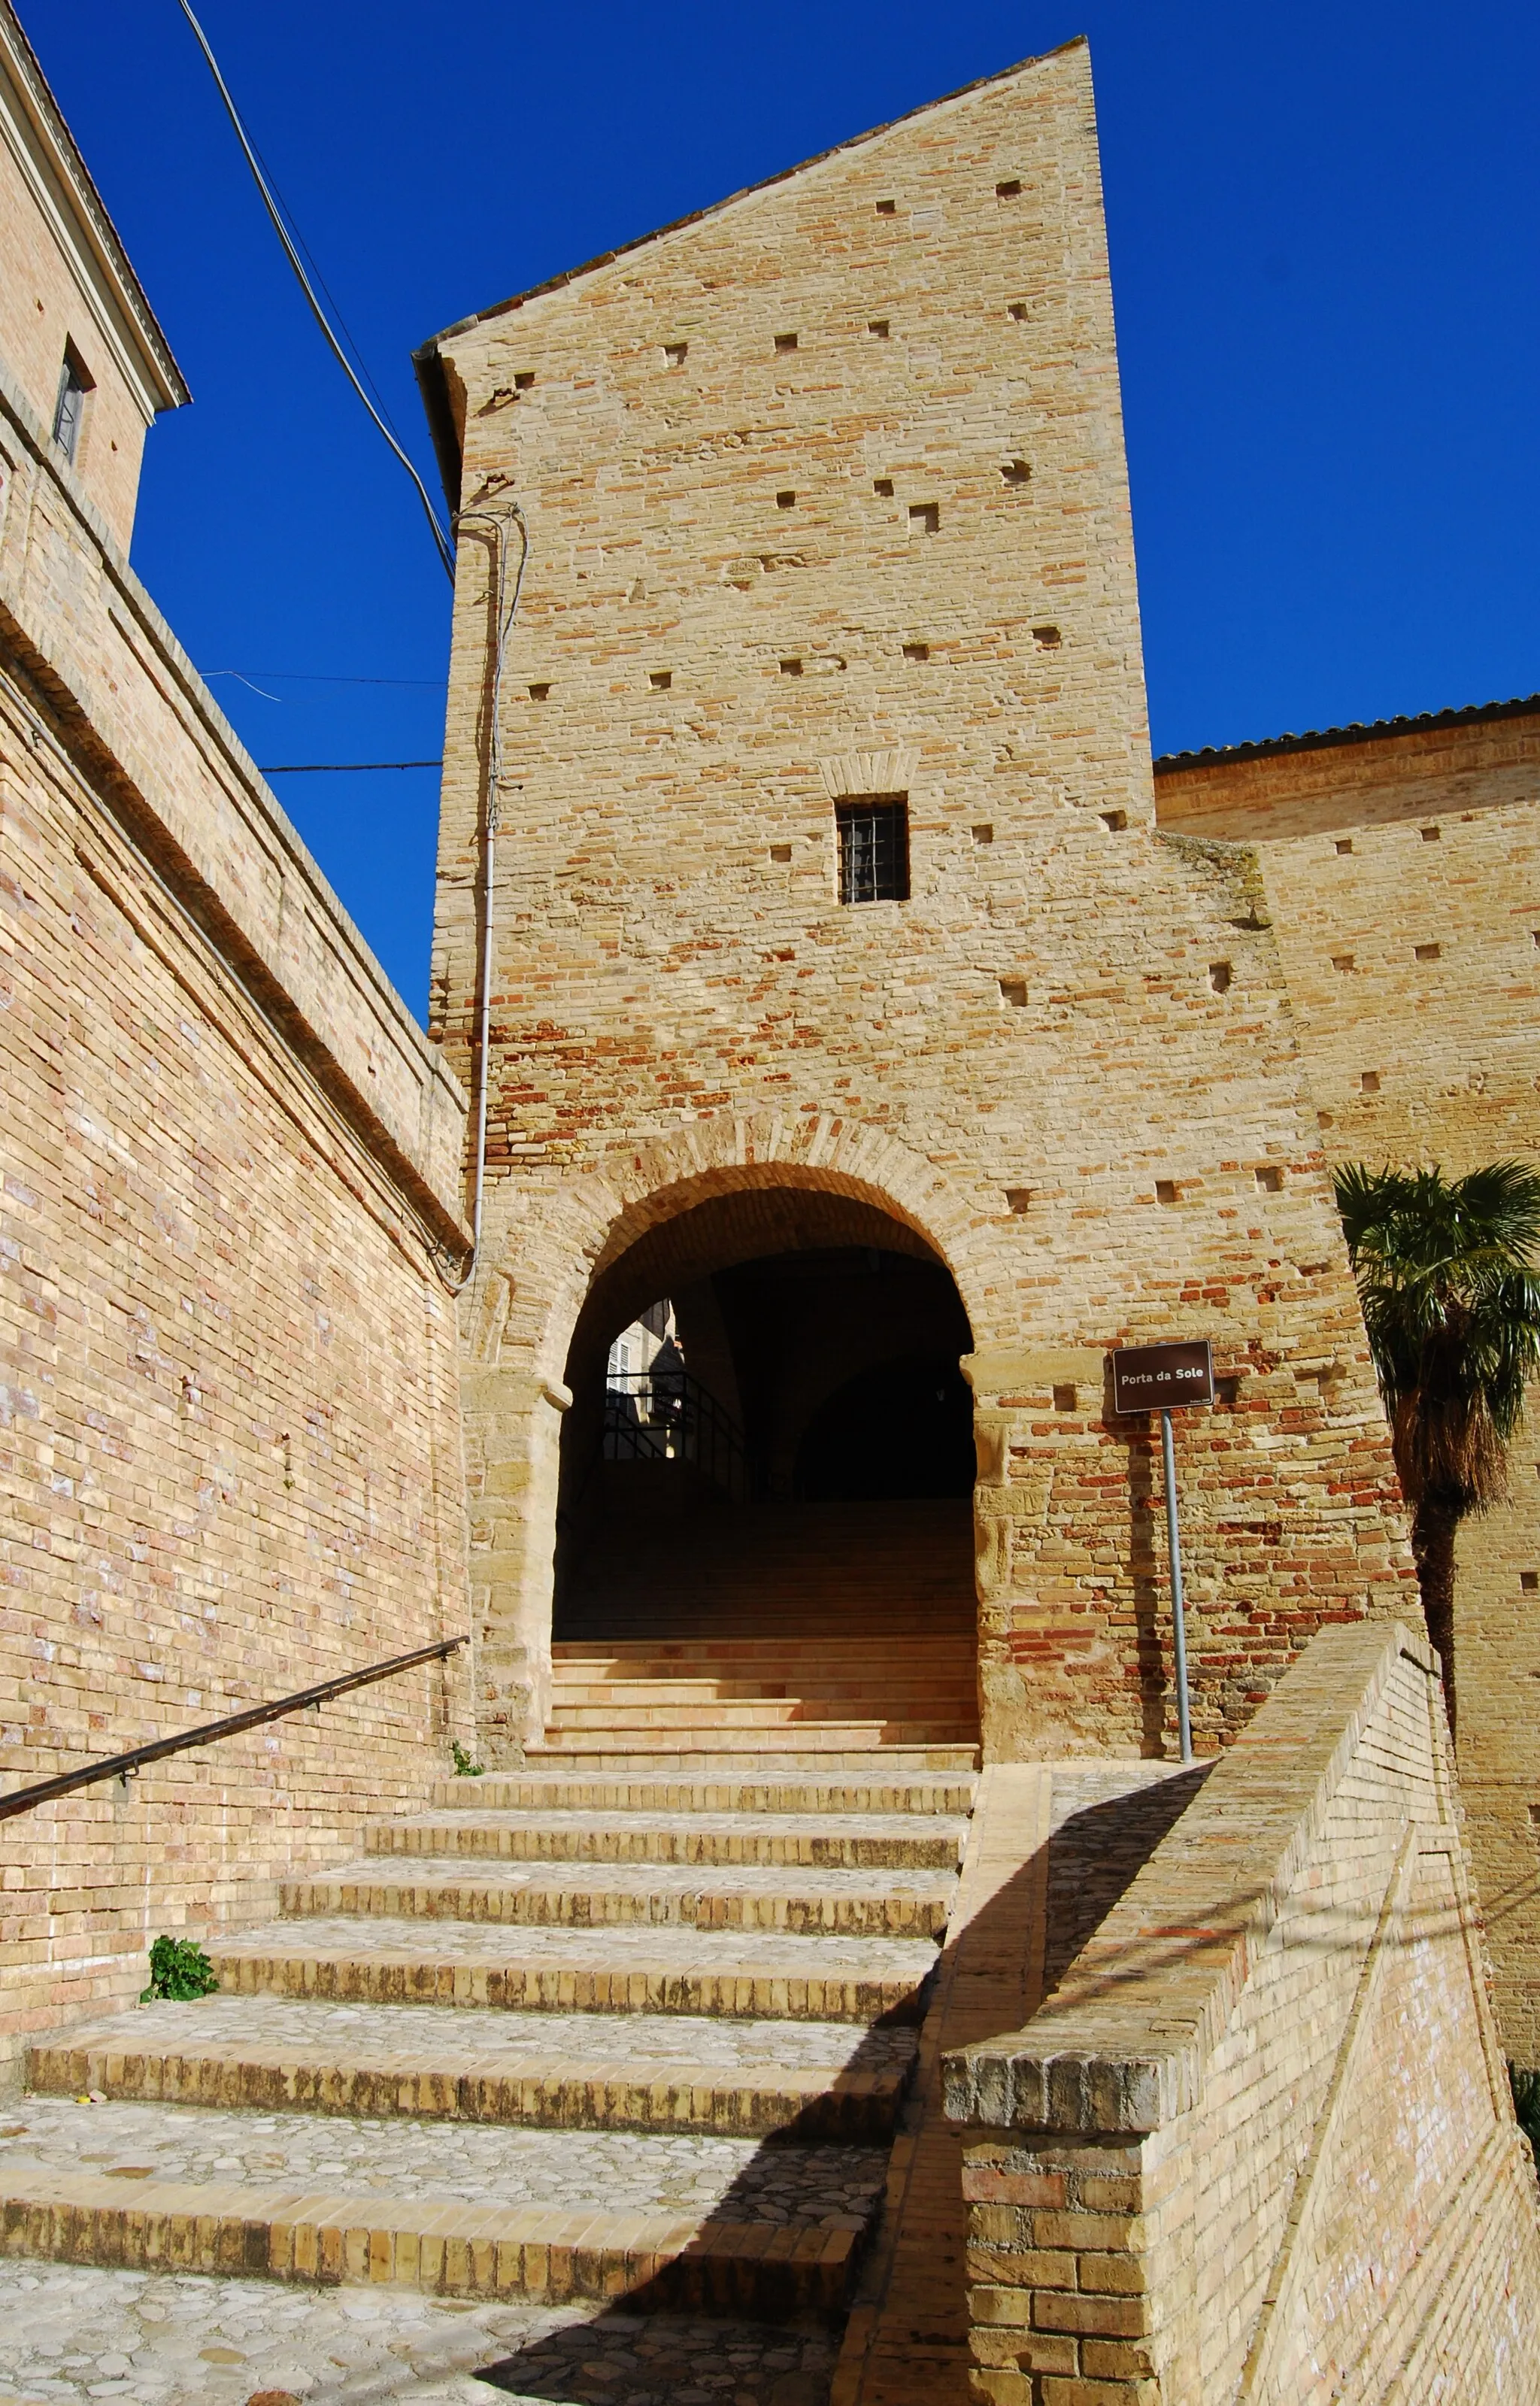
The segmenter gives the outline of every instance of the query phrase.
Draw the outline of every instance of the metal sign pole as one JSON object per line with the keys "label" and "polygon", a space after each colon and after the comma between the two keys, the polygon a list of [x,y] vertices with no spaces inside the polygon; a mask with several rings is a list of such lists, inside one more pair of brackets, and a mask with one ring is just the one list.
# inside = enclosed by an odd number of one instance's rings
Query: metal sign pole
{"label": "metal sign pole", "polygon": [[1174,1635],[1175,1667],[1178,1693],[1180,1760],[1184,1765],[1193,1762],[1184,1622],[1184,1607],[1171,1411],[1164,1408],[1161,1412],[1163,1455]]}

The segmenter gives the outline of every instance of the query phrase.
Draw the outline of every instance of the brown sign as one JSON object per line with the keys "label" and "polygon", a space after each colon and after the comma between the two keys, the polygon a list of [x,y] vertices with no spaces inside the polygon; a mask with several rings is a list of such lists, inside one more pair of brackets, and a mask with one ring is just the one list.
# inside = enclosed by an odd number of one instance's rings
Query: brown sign
{"label": "brown sign", "polygon": [[1205,1340],[1116,1350],[1111,1354],[1113,1410],[1121,1415],[1213,1402],[1214,1391],[1210,1345]]}

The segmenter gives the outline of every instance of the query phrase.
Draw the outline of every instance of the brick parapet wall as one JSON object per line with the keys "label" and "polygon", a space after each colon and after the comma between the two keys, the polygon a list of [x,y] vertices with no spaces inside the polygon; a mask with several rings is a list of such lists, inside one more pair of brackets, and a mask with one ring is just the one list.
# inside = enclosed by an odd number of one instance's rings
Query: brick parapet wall
{"label": "brick parapet wall", "polygon": [[[467,1625],[456,1312],[445,1254],[464,1249],[455,1196],[464,1099],[350,930],[136,587],[0,396],[0,446],[16,452],[0,550],[0,1066],[7,1103],[0,1189],[0,1776],[14,1789],[463,1631]],[[167,1929],[205,1936],[273,1909],[277,1881],[354,1852],[366,1817],[420,1804],[444,1766],[446,1730],[471,1734],[468,1672],[458,1658],[308,1713],[8,1820],[0,1892],[0,2063],[13,2067],[31,2035],[140,1989],[148,1939]]]}
{"label": "brick parapet wall", "polygon": [[466,1253],[460,1191],[466,1102],[454,1074],[399,998],[191,662],[0,362],[0,640],[14,672],[30,681],[56,732],[102,803],[117,813],[226,959],[278,1022],[283,1042],[304,1059],[446,1250]]}
{"label": "brick parapet wall", "polygon": [[968,2126],[966,2163],[976,2391],[1004,2406],[1162,2406],[1211,2401],[1491,2399],[1540,2342],[1540,2210],[1529,2152],[1513,2124],[1450,1779],[1432,1656],[1407,1631],[1360,1626],[1323,1633],[1280,1683],[1027,2028],[948,2059],[948,2116]]}

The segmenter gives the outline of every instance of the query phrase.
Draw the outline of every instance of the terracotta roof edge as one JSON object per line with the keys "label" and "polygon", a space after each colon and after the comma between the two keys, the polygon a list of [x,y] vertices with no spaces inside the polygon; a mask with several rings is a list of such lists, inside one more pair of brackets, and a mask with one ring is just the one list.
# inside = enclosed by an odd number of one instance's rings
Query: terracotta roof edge
{"label": "terracotta roof edge", "polygon": [[1214,746],[1157,756],[1152,764],[1157,776],[1194,767],[1236,763],[1255,758],[1379,741],[1456,726],[1540,715],[1540,692],[1529,696],[1340,727],[1256,740],[1228,746]]}

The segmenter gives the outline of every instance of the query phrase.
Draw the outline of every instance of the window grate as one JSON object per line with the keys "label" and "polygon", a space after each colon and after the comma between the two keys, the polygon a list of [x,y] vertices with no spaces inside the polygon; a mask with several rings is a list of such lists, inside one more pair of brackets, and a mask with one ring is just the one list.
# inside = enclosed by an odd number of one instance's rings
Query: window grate
{"label": "window grate", "polygon": [[882,900],[908,900],[910,890],[907,802],[903,797],[883,797],[845,803],[837,807],[840,856],[840,897],[842,903],[852,904]]}

